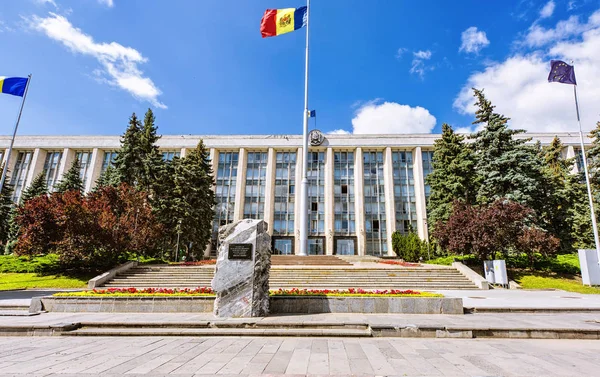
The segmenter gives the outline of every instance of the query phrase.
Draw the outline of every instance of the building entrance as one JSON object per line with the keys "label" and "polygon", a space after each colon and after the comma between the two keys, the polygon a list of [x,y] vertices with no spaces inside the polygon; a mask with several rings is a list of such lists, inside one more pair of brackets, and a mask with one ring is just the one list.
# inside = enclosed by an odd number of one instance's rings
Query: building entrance
{"label": "building entrance", "polygon": [[356,237],[335,237],[334,242],[334,255],[356,255]]}
{"label": "building entrance", "polygon": [[294,240],[293,236],[288,238],[276,238],[273,240],[272,255],[294,255]]}

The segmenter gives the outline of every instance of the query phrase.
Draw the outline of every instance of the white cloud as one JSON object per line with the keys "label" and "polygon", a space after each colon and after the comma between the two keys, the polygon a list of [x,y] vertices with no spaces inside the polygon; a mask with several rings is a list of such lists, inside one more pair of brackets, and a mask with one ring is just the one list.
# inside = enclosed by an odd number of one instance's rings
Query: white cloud
{"label": "white cloud", "polygon": [[[600,13],[596,12],[590,18],[583,31],[578,34],[573,34],[572,40],[560,40],[548,41],[547,49],[534,51],[524,54],[516,54],[503,61],[492,64],[482,71],[472,74],[454,101],[454,107],[462,114],[474,114],[474,101],[471,88],[484,88],[486,96],[497,106],[497,111],[511,118],[511,127],[525,129],[529,131],[557,132],[564,131],[574,131],[578,129],[576,119],[572,85],[547,82],[550,59],[556,58],[567,61],[574,60],[578,85],[577,89],[579,97],[583,129],[591,129],[600,118],[597,104],[600,102],[600,22],[596,23]],[[559,21],[554,29],[548,29],[550,33],[564,33],[564,21]]]}
{"label": "white cloud", "polygon": [[584,31],[592,30],[600,26],[600,10],[593,13],[588,19],[587,23],[581,23],[579,17],[574,15],[565,20],[559,21],[554,28],[547,29],[535,23],[529,28],[524,40],[520,42],[526,46],[535,48],[540,47],[563,40],[566,40],[575,36],[581,35]]}
{"label": "white cloud", "polygon": [[70,50],[75,53],[91,56],[97,59],[102,68],[94,70],[94,74],[103,81],[120,88],[128,92],[138,99],[147,101],[159,108],[167,108],[164,104],[157,100],[161,93],[150,78],[144,76],[138,65],[147,62],[147,58],[143,57],[141,53],[130,47],[126,47],[116,42],[104,43],[95,42],[93,38],[72,25],[65,17],[50,12],[49,17],[43,18],[33,16],[29,21],[31,28],[44,33],[50,38],[60,42]]}
{"label": "white cloud", "polygon": [[353,134],[383,134],[406,133],[430,133],[436,125],[436,118],[430,114],[428,110],[419,106],[413,107],[392,102],[380,102],[369,101],[356,111],[355,116],[352,120],[353,130]]}
{"label": "white cloud", "polygon": [[343,129],[337,129],[329,132],[327,132],[327,134],[334,135],[345,135],[350,134],[352,133]]}
{"label": "white cloud", "polygon": [[34,0],[34,2],[40,5],[44,5],[48,4],[53,5],[57,10],[58,8],[58,6],[54,0]]}
{"label": "white cloud", "polygon": [[399,48],[397,51],[396,57],[397,59],[401,59],[402,57],[408,50],[407,48]]}
{"label": "white cloud", "polygon": [[114,1],[112,0],[98,0],[99,3],[105,5],[109,7],[113,7],[114,5]]}
{"label": "white cloud", "polygon": [[485,32],[482,31],[478,31],[477,27],[469,27],[469,28],[462,32],[461,37],[462,42],[460,47],[459,52],[463,51],[467,53],[477,53],[483,48],[490,44]]}
{"label": "white cloud", "polygon": [[541,9],[540,14],[540,18],[542,18],[542,19],[551,17],[554,12],[556,3],[552,0],[549,1],[549,2],[545,4],[545,6]]}
{"label": "white cloud", "polygon": [[418,75],[422,79],[423,79],[426,71],[435,69],[433,66],[427,66],[425,63],[426,61],[431,59],[432,53],[430,50],[421,50],[413,53],[413,58],[410,73]]}

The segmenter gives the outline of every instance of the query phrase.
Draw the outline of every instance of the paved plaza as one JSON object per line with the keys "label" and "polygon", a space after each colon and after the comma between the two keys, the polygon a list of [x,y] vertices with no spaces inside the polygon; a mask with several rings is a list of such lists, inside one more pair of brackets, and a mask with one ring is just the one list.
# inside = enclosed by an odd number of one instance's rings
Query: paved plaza
{"label": "paved plaza", "polygon": [[0,337],[0,377],[21,376],[151,376],[250,375],[326,375],[472,376],[600,376],[600,342],[580,340],[470,340],[381,338],[377,339],[267,338],[92,337],[72,338],[68,337]]}

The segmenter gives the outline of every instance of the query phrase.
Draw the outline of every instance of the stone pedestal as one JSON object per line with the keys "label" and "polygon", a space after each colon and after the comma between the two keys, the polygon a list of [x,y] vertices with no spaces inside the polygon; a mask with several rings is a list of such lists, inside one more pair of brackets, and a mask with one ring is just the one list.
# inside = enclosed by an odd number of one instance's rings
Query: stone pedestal
{"label": "stone pedestal", "polygon": [[245,219],[219,228],[219,238],[220,244],[214,278],[211,285],[216,294],[216,298],[214,306],[214,314],[219,317],[260,317],[268,315],[269,309],[269,281],[271,246],[271,239],[268,233],[268,224],[262,220]]}

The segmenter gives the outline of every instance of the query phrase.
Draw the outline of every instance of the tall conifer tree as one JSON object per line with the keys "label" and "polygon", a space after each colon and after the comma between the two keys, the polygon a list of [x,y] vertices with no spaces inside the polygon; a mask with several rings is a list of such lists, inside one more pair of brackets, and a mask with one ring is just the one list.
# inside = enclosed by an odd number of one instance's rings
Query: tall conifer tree
{"label": "tall conifer tree", "polygon": [[42,172],[36,176],[32,182],[24,191],[21,197],[21,203],[25,203],[29,200],[41,195],[45,195],[48,193],[48,189],[45,176],[43,172]]}
{"label": "tall conifer tree", "polygon": [[[7,180],[4,184],[0,193],[0,241],[3,245],[6,244],[9,239],[11,219],[14,215],[14,204],[12,200],[13,192],[13,187]],[[2,167],[0,165],[0,170]]]}
{"label": "tall conifer tree", "polygon": [[157,128],[155,124],[155,117],[151,109],[148,109],[145,115],[143,125],[141,129],[140,140],[140,148],[142,152],[143,172],[139,182],[141,189],[150,193],[154,196],[156,193],[156,185],[164,171],[164,167],[165,163],[162,158],[162,155],[157,145],[160,137],[157,133]]}
{"label": "tall conifer tree", "polygon": [[477,198],[478,203],[491,203],[500,198],[506,198],[523,204],[537,211],[543,198],[539,196],[542,182],[542,163],[534,147],[524,144],[530,140],[527,138],[517,139],[513,137],[525,132],[522,130],[513,130],[508,128],[507,123],[509,119],[500,114],[494,112],[494,106],[486,98],[481,90],[474,89],[478,107],[475,124],[483,124],[484,128],[474,135],[474,145],[477,161],[476,167],[481,184],[478,191]]}
{"label": "tall conifer tree", "polygon": [[81,167],[78,159],[76,157],[73,161],[71,166],[60,182],[56,186],[56,192],[62,193],[73,190],[78,192],[83,193],[84,188],[83,181],[80,176]]}
{"label": "tall conifer tree", "polygon": [[144,167],[143,160],[144,152],[141,146],[141,131],[142,125],[134,112],[130,118],[128,127],[121,139],[121,148],[117,153],[114,165],[119,177],[120,181],[136,187],[144,173]]}
{"label": "tall conifer tree", "polygon": [[453,201],[461,200],[468,204],[474,204],[477,192],[474,154],[470,146],[466,144],[464,136],[455,133],[450,125],[442,124],[442,137],[434,142],[433,171],[427,176],[426,181],[431,187],[431,193],[428,204],[429,209],[428,214],[429,223],[433,229],[438,221],[446,221],[450,216]]}

